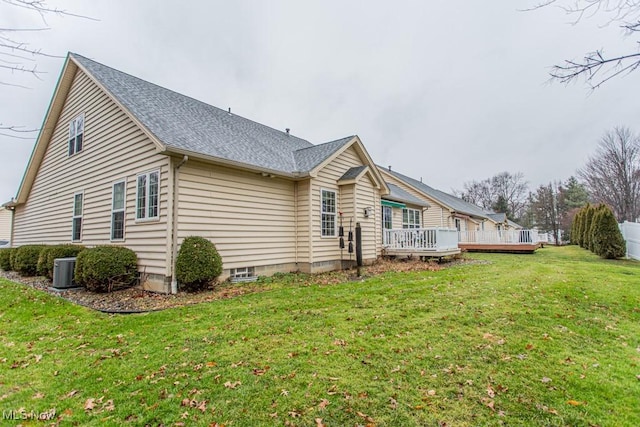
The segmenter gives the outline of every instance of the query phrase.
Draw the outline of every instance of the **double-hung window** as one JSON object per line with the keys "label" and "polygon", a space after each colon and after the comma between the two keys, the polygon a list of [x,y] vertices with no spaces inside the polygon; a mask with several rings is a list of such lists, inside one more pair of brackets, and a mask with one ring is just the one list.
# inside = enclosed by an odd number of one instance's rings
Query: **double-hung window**
{"label": "double-hung window", "polygon": [[389,206],[382,206],[382,226],[383,230],[390,229],[392,229],[392,208]]}
{"label": "double-hung window", "polygon": [[420,215],[420,211],[415,209],[405,208],[403,210],[403,229],[421,228]]}
{"label": "double-hung window", "polygon": [[321,236],[326,237],[334,237],[336,234],[336,216],[337,210],[336,195],[336,191],[326,190],[322,189],[321,192]]}
{"label": "double-hung window", "polygon": [[68,150],[68,155],[70,156],[81,151],[83,147],[84,121],[84,114],[80,114],[70,122],[69,127]]}
{"label": "double-hung window", "polygon": [[136,219],[140,220],[151,219],[158,219],[159,215],[159,185],[160,171],[154,171],[138,175],[137,180],[136,211]]}
{"label": "double-hung window", "polygon": [[72,221],[72,241],[81,241],[82,237],[82,227],[83,205],[83,193],[79,192],[74,194],[73,212]]}
{"label": "double-hung window", "polygon": [[112,191],[112,203],[111,226],[111,240],[124,240],[125,213],[125,202],[126,186],[125,181],[120,181],[113,184]]}

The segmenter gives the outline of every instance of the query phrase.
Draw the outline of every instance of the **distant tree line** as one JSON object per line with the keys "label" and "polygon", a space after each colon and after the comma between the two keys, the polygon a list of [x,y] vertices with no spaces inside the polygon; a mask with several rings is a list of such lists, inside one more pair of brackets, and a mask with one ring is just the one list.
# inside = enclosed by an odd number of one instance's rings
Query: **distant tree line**
{"label": "distant tree line", "polygon": [[556,241],[573,239],[574,227],[574,219],[578,213],[590,203],[603,205],[609,208],[616,222],[637,221],[640,217],[640,137],[625,127],[617,127],[603,134],[596,151],[582,168],[577,171],[577,176],[572,176],[565,181],[556,180],[530,191],[522,173],[501,172],[492,177],[479,181],[470,181],[465,183],[462,190],[454,191],[456,195],[485,209],[500,213],[505,213],[509,219],[527,228],[536,227],[541,231],[551,233]]}

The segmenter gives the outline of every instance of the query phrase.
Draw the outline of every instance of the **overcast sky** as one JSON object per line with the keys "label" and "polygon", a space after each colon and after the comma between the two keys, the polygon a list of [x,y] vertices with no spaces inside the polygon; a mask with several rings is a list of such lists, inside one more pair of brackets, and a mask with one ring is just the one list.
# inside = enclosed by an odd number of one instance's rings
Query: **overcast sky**
{"label": "overcast sky", "polygon": [[[635,39],[624,38],[620,29],[597,16],[571,26],[571,18],[555,7],[525,13],[518,10],[536,3],[528,0],[448,1],[201,1],[49,0],[48,5],[97,19],[47,16],[48,31],[12,33],[13,37],[61,58],[35,57],[40,78],[0,71],[0,124],[39,128],[50,101],[67,52],[75,52],[120,70],[267,125],[290,132],[317,144],[357,133],[375,161],[443,190],[461,189],[465,181],[484,179],[502,171],[523,172],[531,189],[552,180],[569,178],[583,165],[604,132],[620,124],[639,131],[637,98],[640,91],[640,71],[610,82],[594,92],[581,83],[568,86],[548,82],[550,66],[601,48],[613,55],[635,50]],[[0,203],[15,196],[35,141],[35,137],[23,140],[0,135]],[[0,2],[0,28],[40,28],[44,24],[38,15]],[[6,86],[8,82],[29,88]]]}

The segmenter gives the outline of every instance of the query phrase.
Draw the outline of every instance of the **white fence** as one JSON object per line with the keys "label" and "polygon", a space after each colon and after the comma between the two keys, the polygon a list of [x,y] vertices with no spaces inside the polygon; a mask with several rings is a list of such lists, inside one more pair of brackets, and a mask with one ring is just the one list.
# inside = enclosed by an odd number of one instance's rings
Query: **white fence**
{"label": "white fence", "polygon": [[459,231],[459,243],[490,244],[536,244],[540,242],[539,239],[538,232],[534,230],[493,230],[489,231]]}
{"label": "white fence", "polygon": [[458,249],[458,235],[456,229],[438,228],[425,228],[423,229],[385,229],[383,235],[383,244],[386,249],[393,250],[404,250],[411,249],[421,251],[444,251]]}
{"label": "white fence", "polygon": [[636,260],[640,260],[640,223],[633,223],[625,221],[625,222],[619,225],[622,234],[626,243],[627,258],[628,257]]}

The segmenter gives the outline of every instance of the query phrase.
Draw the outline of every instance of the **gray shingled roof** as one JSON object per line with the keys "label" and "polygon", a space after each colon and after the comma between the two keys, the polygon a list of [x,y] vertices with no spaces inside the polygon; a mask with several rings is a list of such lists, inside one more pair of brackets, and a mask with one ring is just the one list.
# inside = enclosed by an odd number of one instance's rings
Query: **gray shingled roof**
{"label": "gray shingled roof", "polygon": [[364,166],[361,166],[353,167],[347,170],[338,180],[338,182],[356,179],[367,167],[367,166],[362,165]]}
{"label": "gray shingled roof", "polygon": [[354,138],[353,135],[337,140],[305,148],[300,149],[294,152],[294,159],[296,166],[296,171],[306,172],[312,170]]}
{"label": "gray shingled roof", "polygon": [[395,184],[390,183],[386,182],[390,190],[390,194],[382,196],[383,199],[397,202],[406,203],[419,206],[425,207],[429,207],[431,205],[429,203],[414,196]]}
{"label": "gray shingled roof", "polygon": [[503,223],[507,220],[506,215],[505,213],[489,213],[486,215],[496,222]]}
{"label": "gray shingled roof", "polygon": [[426,194],[430,197],[442,203],[457,212],[471,216],[483,218],[489,218],[487,213],[480,207],[465,201],[452,195],[433,188],[417,180],[392,170],[384,169],[394,176]]}
{"label": "gray shingled roof", "polygon": [[291,174],[297,172],[309,172],[354,137],[349,137],[315,146],[308,141],[280,131],[151,83],[101,64],[76,54],[70,53],[70,57],[82,66],[162,143],[168,148],[241,163],[263,169]]}

